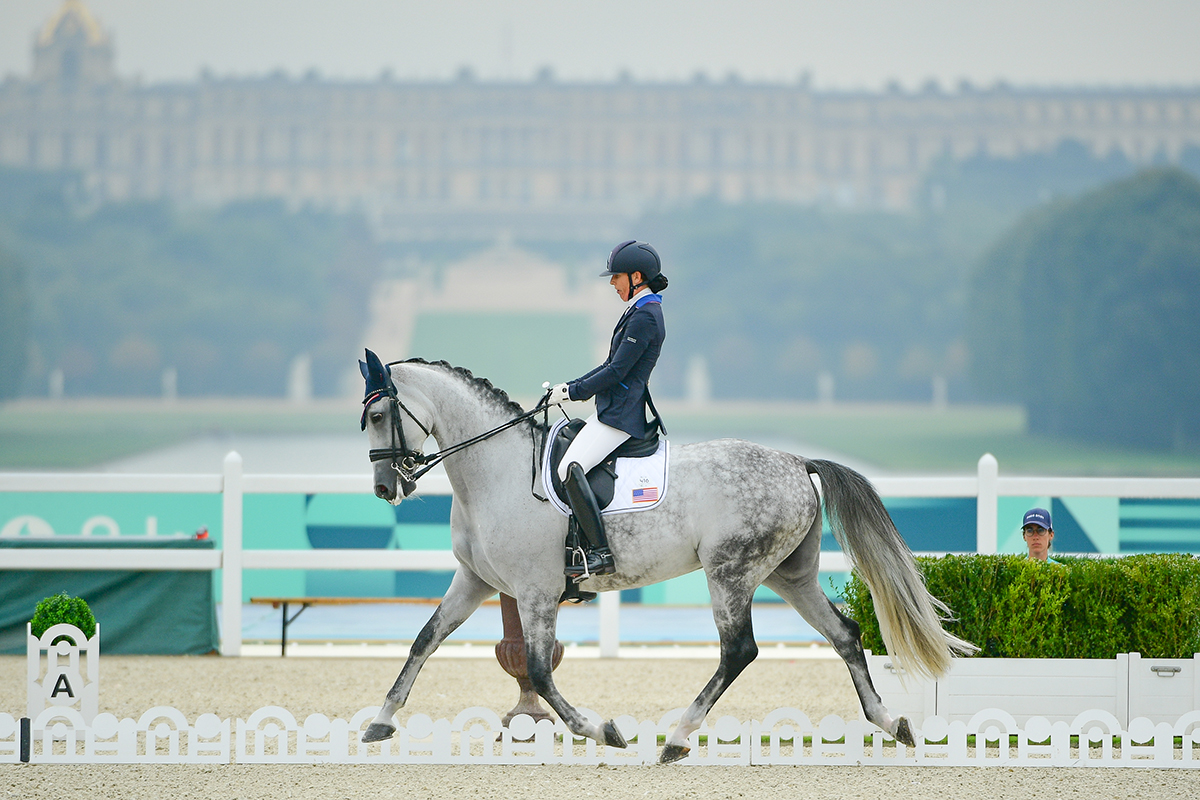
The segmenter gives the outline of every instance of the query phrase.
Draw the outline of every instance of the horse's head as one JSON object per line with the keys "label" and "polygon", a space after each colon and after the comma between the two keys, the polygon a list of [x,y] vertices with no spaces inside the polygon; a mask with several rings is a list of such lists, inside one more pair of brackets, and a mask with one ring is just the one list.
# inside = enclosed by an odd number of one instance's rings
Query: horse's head
{"label": "horse's head", "polygon": [[421,465],[423,456],[418,448],[430,434],[426,424],[416,418],[400,396],[389,366],[383,364],[376,354],[367,349],[365,362],[360,361],[360,370],[366,382],[363,413],[360,426],[369,433],[375,495],[396,505],[416,489],[414,471]]}

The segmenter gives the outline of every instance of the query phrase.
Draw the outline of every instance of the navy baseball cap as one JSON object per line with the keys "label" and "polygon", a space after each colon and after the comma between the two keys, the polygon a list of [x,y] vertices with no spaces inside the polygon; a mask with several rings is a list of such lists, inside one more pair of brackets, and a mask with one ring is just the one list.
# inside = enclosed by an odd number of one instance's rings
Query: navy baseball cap
{"label": "navy baseball cap", "polygon": [[1050,513],[1046,510],[1041,508],[1033,508],[1025,513],[1022,525],[1022,528],[1031,524],[1039,526],[1048,530],[1052,530],[1052,525]]}

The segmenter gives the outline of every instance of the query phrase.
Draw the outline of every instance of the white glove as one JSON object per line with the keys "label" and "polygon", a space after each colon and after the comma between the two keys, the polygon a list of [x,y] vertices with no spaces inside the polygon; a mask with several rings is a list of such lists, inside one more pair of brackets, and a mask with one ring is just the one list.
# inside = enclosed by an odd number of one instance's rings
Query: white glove
{"label": "white glove", "polygon": [[559,404],[572,401],[569,395],[569,386],[565,383],[561,383],[553,386],[550,390],[549,402],[552,404]]}

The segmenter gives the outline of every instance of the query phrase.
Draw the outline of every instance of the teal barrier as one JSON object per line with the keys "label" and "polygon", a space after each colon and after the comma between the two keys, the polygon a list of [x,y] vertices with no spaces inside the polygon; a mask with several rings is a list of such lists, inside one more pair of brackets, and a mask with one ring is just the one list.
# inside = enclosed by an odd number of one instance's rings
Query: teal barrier
{"label": "teal barrier", "polygon": [[[255,493],[243,496],[243,546],[247,549],[296,550],[319,549],[371,549],[449,550],[449,495],[420,495],[394,507],[366,494],[324,493]],[[99,542],[130,537],[188,536],[205,528],[219,547],[221,540],[221,496],[217,494],[0,492],[0,540],[55,538],[63,536],[88,537]],[[1034,505],[1050,508],[1056,525],[1055,548],[1060,552],[1111,554],[1142,552],[1200,552],[1200,499],[1129,499],[1097,497],[1002,496],[998,498],[998,552],[1024,552],[1019,523],[1023,512]],[[440,597],[453,575],[449,571],[308,570],[247,570],[243,582],[243,600],[253,596],[357,596]],[[885,498],[885,504],[911,549],[918,552],[974,552],[976,503],[974,497],[942,498]],[[673,605],[709,602],[703,574],[696,573],[654,586],[623,592],[623,601]],[[837,598],[845,573],[826,573],[821,581],[828,594]],[[835,552],[838,548],[826,526],[821,549]],[[755,598],[761,602],[779,599],[767,589],[760,589]]]}

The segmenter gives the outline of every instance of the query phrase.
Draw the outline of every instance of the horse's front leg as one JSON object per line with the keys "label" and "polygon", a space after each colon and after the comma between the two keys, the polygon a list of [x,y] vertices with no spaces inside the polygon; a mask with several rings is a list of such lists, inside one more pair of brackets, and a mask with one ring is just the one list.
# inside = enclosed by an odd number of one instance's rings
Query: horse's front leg
{"label": "horse's front leg", "polygon": [[558,609],[558,595],[539,594],[535,596],[526,595],[517,598],[525,641],[529,678],[534,689],[551,707],[574,734],[590,738],[602,744],[619,748],[627,748],[627,743],[611,719],[600,725],[590,722],[560,694],[552,678],[554,648],[556,637],[556,624]]}
{"label": "horse's front leg", "polygon": [[[717,670],[706,686],[685,711],[679,723],[666,740],[659,762],[666,764],[686,758],[690,749],[688,737],[701,726],[709,711],[730,685],[757,656],[758,648],[754,639],[751,615],[752,586],[747,588],[744,569],[717,568],[709,570],[707,575],[713,613],[720,640],[720,659]],[[713,574],[736,573],[736,580],[723,583]]]}
{"label": "horse's front leg", "polygon": [[393,686],[389,691],[380,712],[362,735],[362,742],[380,741],[391,737],[395,732],[394,715],[405,703],[418,673],[427,659],[448,636],[479,607],[484,600],[497,591],[460,565],[446,594],[411,646],[408,658]]}

